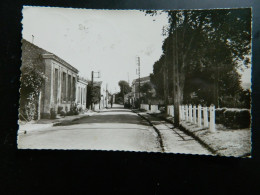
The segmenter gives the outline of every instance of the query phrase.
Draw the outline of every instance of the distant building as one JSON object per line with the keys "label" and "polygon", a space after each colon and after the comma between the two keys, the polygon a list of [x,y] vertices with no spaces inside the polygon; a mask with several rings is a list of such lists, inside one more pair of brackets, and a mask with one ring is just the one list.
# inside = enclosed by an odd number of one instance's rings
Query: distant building
{"label": "distant building", "polygon": [[43,72],[47,79],[42,87],[39,102],[38,110],[41,118],[49,118],[51,108],[57,110],[58,106],[63,107],[64,111],[65,109],[69,110],[71,105],[71,104],[75,103],[76,97],[76,91],[77,77],[78,71],[77,69],[54,54],[47,51],[23,39],[22,42],[22,65],[21,70],[23,71],[24,64],[29,63],[35,63]]}
{"label": "distant building", "polygon": [[[139,98],[139,77],[138,79],[134,79],[132,83],[132,92],[129,94],[128,95],[129,97],[133,97],[134,101],[135,100]],[[150,80],[150,76],[145,76],[147,77],[141,77],[140,80],[140,87],[141,87],[146,83],[150,84],[152,88],[151,92],[152,92],[153,95],[151,96],[155,97],[156,93],[155,88],[154,90],[154,85],[152,84]],[[141,98],[144,94],[140,93]]]}
{"label": "distant building", "polygon": [[77,106],[78,108],[82,108],[84,110],[86,109],[87,103],[87,88],[88,84],[87,80],[82,77],[78,77],[77,79],[76,94],[76,100]]}
{"label": "distant building", "polygon": [[[132,82],[132,91],[133,97],[134,99],[138,99],[139,97],[139,77],[138,79],[134,79]],[[141,86],[146,83],[151,83],[150,80],[150,76],[145,76],[147,77],[141,77],[140,80],[140,86]]]}

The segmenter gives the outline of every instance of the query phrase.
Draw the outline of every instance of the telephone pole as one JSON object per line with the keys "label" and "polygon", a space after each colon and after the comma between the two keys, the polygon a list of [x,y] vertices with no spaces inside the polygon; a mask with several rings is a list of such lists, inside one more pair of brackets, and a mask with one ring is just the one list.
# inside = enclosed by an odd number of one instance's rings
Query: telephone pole
{"label": "telephone pole", "polygon": [[139,93],[139,99],[138,97],[139,104],[139,108],[140,106],[140,102],[141,104],[140,99],[140,87],[141,89],[140,80],[140,58],[138,55],[137,60],[138,66],[138,70],[139,84],[139,91],[138,89]]}
{"label": "telephone pole", "polygon": [[[94,78],[100,78],[100,72],[97,72],[91,71],[91,94],[92,92],[91,97],[91,110],[93,110],[93,97],[94,83]],[[96,73],[99,75],[96,77],[94,77],[95,72]]]}

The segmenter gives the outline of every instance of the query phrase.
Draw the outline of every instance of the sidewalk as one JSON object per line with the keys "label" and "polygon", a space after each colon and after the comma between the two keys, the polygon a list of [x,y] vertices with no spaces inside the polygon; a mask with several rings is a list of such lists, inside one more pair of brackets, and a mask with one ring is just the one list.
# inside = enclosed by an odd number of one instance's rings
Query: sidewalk
{"label": "sidewalk", "polygon": [[[211,133],[208,128],[199,127],[191,123],[182,121],[180,129],[184,132],[192,137],[207,148],[214,154],[221,156],[245,157],[251,157],[251,129],[228,129],[222,125],[216,124],[216,132]],[[156,114],[146,113],[148,114],[173,124],[173,117],[170,117],[165,114]]]}
{"label": "sidewalk", "polygon": [[163,152],[168,153],[172,153],[191,154],[212,155],[213,155],[211,151],[210,151],[205,147],[199,143],[192,137],[188,135],[184,132],[178,128],[175,128],[173,124],[164,120],[164,119],[157,117],[156,118],[153,114],[136,110],[133,110],[133,111],[146,120],[153,126],[156,131],[158,135],[161,146],[163,148]]}
{"label": "sidewalk", "polygon": [[77,120],[86,116],[91,116],[95,114],[95,112],[88,110],[88,111],[82,114],[77,115],[67,116],[61,118],[53,119],[41,119],[37,121],[23,122],[25,121],[18,121],[19,128],[18,130],[18,134],[24,134],[30,132],[34,132],[38,131],[45,130],[51,127],[60,125],[62,123],[67,123]]}

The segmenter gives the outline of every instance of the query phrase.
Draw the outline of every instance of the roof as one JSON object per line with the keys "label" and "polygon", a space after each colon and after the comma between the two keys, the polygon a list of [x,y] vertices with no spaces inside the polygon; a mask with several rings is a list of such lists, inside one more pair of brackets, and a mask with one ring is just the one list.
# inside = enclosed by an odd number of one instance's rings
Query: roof
{"label": "roof", "polygon": [[67,62],[56,55],[48,51],[43,49],[32,43],[31,43],[25,39],[22,39],[22,44],[27,44],[40,50],[41,50],[42,56],[44,58],[50,58],[62,64],[69,69],[70,69],[77,73],[80,72],[77,69],[68,63]]}
{"label": "roof", "polygon": [[86,79],[83,77],[78,76],[77,78],[77,82],[82,83],[87,85],[88,83],[87,79]]}
{"label": "roof", "polygon": [[[146,81],[150,81],[150,76],[145,76],[147,77],[142,77],[140,78],[140,82]],[[139,78],[135,79],[132,81],[132,85],[133,84],[137,82],[139,82]]]}
{"label": "roof", "polygon": [[[101,86],[102,82],[103,81],[94,81],[94,86]],[[91,86],[92,82],[91,80],[87,80],[87,81]]]}

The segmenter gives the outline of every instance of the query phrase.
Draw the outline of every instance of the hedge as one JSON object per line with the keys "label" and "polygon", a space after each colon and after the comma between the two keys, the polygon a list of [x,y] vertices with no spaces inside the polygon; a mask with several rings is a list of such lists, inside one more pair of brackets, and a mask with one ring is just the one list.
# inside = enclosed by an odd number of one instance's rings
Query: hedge
{"label": "hedge", "polygon": [[222,124],[228,128],[234,129],[249,128],[251,123],[251,117],[250,110],[248,109],[244,109],[226,108],[217,108],[215,112],[216,118],[216,123],[218,124]]}

